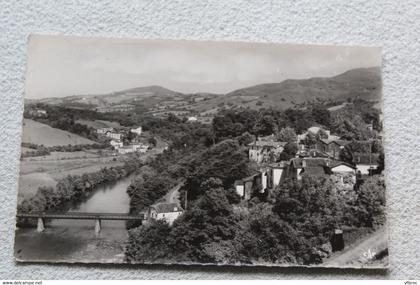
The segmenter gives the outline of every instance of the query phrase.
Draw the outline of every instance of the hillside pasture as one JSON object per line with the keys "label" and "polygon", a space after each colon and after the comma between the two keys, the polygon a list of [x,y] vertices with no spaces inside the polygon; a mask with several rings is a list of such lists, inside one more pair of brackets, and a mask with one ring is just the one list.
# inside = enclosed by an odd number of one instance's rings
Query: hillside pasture
{"label": "hillside pasture", "polygon": [[122,161],[114,161],[112,157],[81,158],[57,160],[51,159],[47,160],[47,156],[44,158],[26,158],[20,162],[19,190],[18,191],[18,201],[22,201],[22,199],[30,197],[34,195],[39,187],[44,186],[50,186],[54,187],[59,179],[63,178],[68,175],[81,175],[85,173],[90,173],[98,171],[102,168],[115,166],[124,164]]}
{"label": "hillside pasture", "polygon": [[76,145],[85,144],[95,144],[95,142],[86,138],[80,136],[66,131],[50,127],[50,126],[28,119],[24,119],[23,121],[22,142],[35,144],[39,145],[50,146]]}

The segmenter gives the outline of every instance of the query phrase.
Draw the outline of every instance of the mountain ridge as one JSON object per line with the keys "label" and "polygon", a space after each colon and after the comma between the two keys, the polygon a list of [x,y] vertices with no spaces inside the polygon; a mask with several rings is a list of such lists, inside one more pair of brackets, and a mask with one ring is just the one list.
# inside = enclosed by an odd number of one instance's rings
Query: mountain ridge
{"label": "mountain ridge", "polygon": [[191,104],[192,108],[198,111],[205,111],[225,104],[230,106],[235,105],[244,107],[257,108],[275,106],[282,108],[286,108],[312,101],[344,101],[350,99],[362,98],[367,101],[377,101],[381,99],[381,82],[380,67],[352,69],[332,77],[314,77],[306,79],[289,79],[276,83],[264,83],[234,90],[225,94],[203,93],[181,93],[158,85],[154,85],[131,88],[104,94],[74,95],[61,98],[48,98],[35,100],[30,102],[40,102],[50,104],[84,104],[92,107],[140,102],[148,107],[155,105],[161,102],[189,100],[195,97],[202,97],[206,100]]}

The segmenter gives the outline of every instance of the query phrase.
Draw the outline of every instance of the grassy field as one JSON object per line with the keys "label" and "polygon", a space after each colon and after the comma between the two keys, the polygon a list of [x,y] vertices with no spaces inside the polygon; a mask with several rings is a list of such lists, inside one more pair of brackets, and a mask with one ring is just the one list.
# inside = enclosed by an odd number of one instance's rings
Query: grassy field
{"label": "grassy field", "polygon": [[[80,175],[85,173],[89,173],[97,171],[104,167],[108,167],[122,165],[123,161],[114,161],[112,157],[102,157],[96,156],[90,153],[84,152],[64,153],[52,153],[50,156],[25,158],[20,163],[19,189],[18,194],[18,199],[19,203],[23,198],[32,197],[40,186],[55,186],[58,180],[68,175]],[[62,157],[59,159],[56,157]]]}
{"label": "grassy field", "polygon": [[94,144],[95,142],[86,138],[77,135],[72,133],[51,127],[45,124],[40,123],[29,119],[24,119],[23,123],[22,142],[31,143],[47,146],[67,145],[90,144]]}

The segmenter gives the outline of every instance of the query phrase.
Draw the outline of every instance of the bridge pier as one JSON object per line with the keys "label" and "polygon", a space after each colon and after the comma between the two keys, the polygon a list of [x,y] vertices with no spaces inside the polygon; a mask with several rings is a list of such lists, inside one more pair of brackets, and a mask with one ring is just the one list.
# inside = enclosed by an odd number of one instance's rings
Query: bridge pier
{"label": "bridge pier", "polygon": [[38,217],[37,222],[37,232],[43,232],[45,229],[44,219],[40,217]]}
{"label": "bridge pier", "polygon": [[99,219],[95,219],[95,234],[99,234],[101,230],[101,220]]}

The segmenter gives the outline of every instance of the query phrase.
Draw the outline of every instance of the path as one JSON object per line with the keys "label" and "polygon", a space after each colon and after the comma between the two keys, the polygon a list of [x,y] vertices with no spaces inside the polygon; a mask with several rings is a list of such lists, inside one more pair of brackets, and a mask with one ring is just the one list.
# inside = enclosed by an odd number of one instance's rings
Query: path
{"label": "path", "polygon": [[180,195],[179,190],[184,184],[184,180],[181,180],[178,184],[168,191],[168,193],[160,199],[159,198],[159,202],[170,203],[178,203],[176,204],[180,205]]}
{"label": "path", "polygon": [[328,267],[347,267],[351,266],[360,267],[367,265],[374,259],[375,255],[387,249],[388,245],[388,236],[387,232],[386,227],[383,227],[358,243],[356,243],[350,246],[343,251],[332,255],[330,258],[326,259],[322,265]]}

